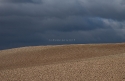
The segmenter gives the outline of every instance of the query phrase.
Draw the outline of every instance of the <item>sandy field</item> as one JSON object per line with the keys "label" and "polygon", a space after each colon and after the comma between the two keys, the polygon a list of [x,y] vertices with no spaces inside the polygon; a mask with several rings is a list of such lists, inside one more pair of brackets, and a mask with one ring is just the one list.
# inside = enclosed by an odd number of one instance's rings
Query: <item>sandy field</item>
{"label": "sandy field", "polygon": [[35,46],[16,48],[4,50],[0,50],[0,81],[125,81],[125,43],[111,43],[107,44],[79,44],[63,45]]}

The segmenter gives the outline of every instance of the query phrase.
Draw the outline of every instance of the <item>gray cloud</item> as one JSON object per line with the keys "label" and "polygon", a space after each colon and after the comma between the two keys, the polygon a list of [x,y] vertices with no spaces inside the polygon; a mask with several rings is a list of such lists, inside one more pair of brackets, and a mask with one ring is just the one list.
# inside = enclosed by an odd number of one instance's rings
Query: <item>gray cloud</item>
{"label": "gray cloud", "polygon": [[87,8],[85,9],[87,9],[89,14],[92,16],[96,16],[110,19],[121,20],[125,20],[125,15],[124,17],[125,11],[125,6],[120,4],[123,3],[123,0],[107,0],[103,1],[99,0],[81,0],[82,3],[80,4],[84,5],[82,6]]}
{"label": "gray cloud", "polygon": [[38,3],[42,1],[40,0],[1,0],[0,2],[9,3]]}
{"label": "gray cloud", "polygon": [[[4,49],[8,48],[24,46],[35,45],[59,44],[82,43],[93,43],[120,42],[124,42],[125,40],[125,15],[124,17],[125,12],[125,8],[124,1],[122,0],[107,0],[103,1],[97,0],[65,0],[61,1],[57,0],[24,0],[1,0],[0,7],[0,39],[1,37],[0,44],[0,49]],[[49,39],[77,39],[74,41],[68,41],[70,42],[64,41],[49,41]],[[36,3],[40,3],[41,4],[36,4]]]}
{"label": "gray cloud", "polygon": [[2,2],[1,7],[1,9],[0,9],[2,13],[0,15],[10,15],[27,16],[44,17],[57,17],[62,18],[70,16],[84,16],[95,17],[99,17],[111,19],[120,20],[125,20],[125,15],[124,17],[125,11],[125,6],[120,3],[124,3],[123,2],[122,0],[107,0],[103,1],[97,0],[66,0],[62,1],[54,0],[53,1],[49,0],[43,0],[42,3],[42,4],[13,4],[15,3],[11,4],[8,3],[4,4]]}

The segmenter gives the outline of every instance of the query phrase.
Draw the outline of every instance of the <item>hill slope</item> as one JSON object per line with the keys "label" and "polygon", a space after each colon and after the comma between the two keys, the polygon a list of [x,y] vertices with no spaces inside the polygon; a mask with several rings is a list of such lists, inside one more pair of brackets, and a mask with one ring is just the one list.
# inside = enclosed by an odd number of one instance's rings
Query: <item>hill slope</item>
{"label": "hill slope", "polygon": [[119,81],[124,80],[125,76],[125,50],[125,44],[123,43],[118,43],[116,44],[88,44],[84,45],[84,44],[73,45],[69,45],[49,46],[43,46],[27,47],[4,50],[0,51],[0,80],[5,81],[17,81],[15,80],[24,81],[50,81]]}

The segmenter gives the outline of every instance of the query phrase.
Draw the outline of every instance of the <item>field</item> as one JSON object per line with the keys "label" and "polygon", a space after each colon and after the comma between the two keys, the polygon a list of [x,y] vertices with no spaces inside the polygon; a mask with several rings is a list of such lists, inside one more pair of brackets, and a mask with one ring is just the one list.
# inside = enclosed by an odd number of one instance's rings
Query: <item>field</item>
{"label": "field", "polygon": [[67,45],[39,46],[33,46],[18,48],[3,50],[0,51],[0,81],[125,81],[125,43],[113,43],[111,44],[75,44]]}

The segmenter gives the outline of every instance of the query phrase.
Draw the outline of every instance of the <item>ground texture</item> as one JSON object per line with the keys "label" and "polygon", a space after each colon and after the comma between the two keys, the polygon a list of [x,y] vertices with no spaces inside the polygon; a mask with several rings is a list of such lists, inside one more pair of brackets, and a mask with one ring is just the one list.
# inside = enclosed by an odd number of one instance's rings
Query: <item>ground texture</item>
{"label": "ground texture", "polygon": [[84,44],[68,45],[48,46],[43,46],[27,47],[4,50],[0,50],[0,81],[125,81],[125,43],[118,43],[116,44]]}

